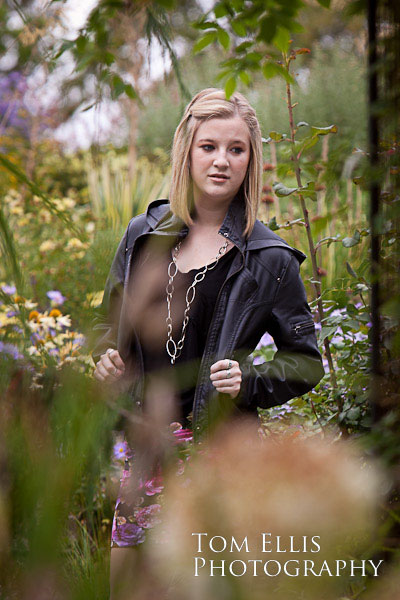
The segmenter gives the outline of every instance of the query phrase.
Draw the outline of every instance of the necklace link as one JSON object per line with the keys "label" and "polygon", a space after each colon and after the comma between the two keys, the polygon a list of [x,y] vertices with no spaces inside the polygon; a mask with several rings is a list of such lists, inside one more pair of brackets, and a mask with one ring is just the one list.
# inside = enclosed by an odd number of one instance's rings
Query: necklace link
{"label": "necklace link", "polygon": [[172,259],[168,266],[168,275],[169,279],[166,288],[167,312],[166,322],[167,328],[167,335],[166,350],[171,360],[171,364],[174,364],[176,360],[180,355],[184,344],[186,333],[186,328],[189,321],[188,313],[196,295],[196,285],[200,282],[204,280],[207,271],[214,269],[218,263],[220,259],[226,252],[228,245],[228,240],[226,240],[223,245],[219,248],[217,256],[213,262],[203,267],[202,270],[195,274],[193,281],[186,291],[186,307],[184,312],[181,332],[181,336],[178,342],[175,342],[172,336],[173,326],[171,312],[171,303],[175,289],[173,283],[175,277],[178,271],[177,260],[182,242],[181,241],[174,247]]}

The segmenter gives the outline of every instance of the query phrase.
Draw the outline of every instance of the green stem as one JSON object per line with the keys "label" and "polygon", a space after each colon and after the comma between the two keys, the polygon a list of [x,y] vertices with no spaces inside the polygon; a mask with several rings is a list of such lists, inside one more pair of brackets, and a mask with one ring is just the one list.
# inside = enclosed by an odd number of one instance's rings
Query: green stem
{"label": "green stem", "polygon": [[[317,305],[319,321],[323,322],[324,316],[324,312],[321,295],[321,281],[317,261],[316,250],[311,231],[308,209],[307,209],[304,198],[301,194],[299,194],[300,202],[304,218],[311,258],[313,277],[313,284]],[[291,158],[294,164],[294,170],[298,187],[302,187],[301,172],[299,161],[295,151],[295,128],[294,124],[291,86],[288,81],[286,84],[287,100],[287,104],[289,113],[289,119],[292,149]],[[334,392],[337,388],[337,383],[330,345],[328,338],[325,338],[323,343],[329,367],[331,384]],[[290,58],[284,53],[284,60],[288,74],[290,70]],[[340,398],[337,402],[339,411],[342,411],[343,403]]]}

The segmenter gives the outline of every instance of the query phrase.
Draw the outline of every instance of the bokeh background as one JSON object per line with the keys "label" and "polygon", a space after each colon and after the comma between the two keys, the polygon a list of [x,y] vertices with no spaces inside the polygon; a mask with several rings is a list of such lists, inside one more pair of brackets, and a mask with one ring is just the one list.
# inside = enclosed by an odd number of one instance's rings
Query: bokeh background
{"label": "bokeh background", "polygon": [[[129,410],[129,400],[100,393],[92,378],[92,326],[114,252],[131,217],[143,212],[151,200],[168,197],[170,153],[173,135],[187,100],[203,87],[224,87],[228,96],[236,89],[245,94],[257,111],[264,138],[264,184],[259,219],[309,256],[302,269],[327,374],[313,391],[286,404],[260,413],[260,433],[266,443],[280,446],[275,460],[292,461],[303,452],[321,452],[327,465],[337,464],[329,488],[321,464],[316,465],[312,502],[325,503],[327,532],[365,512],[365,539],[356,527],[352,534],[359,556],[384,558],[387,568],[377,584],[371,575],[345,580],[325,593],[327,598],[395,598],[396,574],[390,570],[399,554],[399,327],[399,129],[399,10],[388,1],[286,0],[221,2],[193,0],[94,0],[84,4],[71,0],[6,0],[0,7],[0,245],[0,406],[0,598],[108,598],[109,539],[114,505],[127,448],[118,431]],[[256,598],[258,593],[233,580],[225,590],[195,583],[174,592],[176,597]],[[294,485],[286,510],[297,516],[296,489],[305,476],[304,460],[287,477],[287,486]],[[345,459],[365,474],[360,483],[368,506],[351,494],[351,471],[341,468]],[[265,334],[253,354],[254,365],[272,359],[275,349],[271,336]],[[277,476],[259,460],[255,472],[272,485]],[[172,491],[171,500],[186,502],[188,520],[197,500]],[[239,488],[243,507],[252,502],[251,480]],[[235,462],[228,444],[213,451],[227,459],[227,472]],[[192,478],[201,481],[210,470],[200,459]],[[151,598],[147,583],[141,592],[132,590],[132,598]],[[215,488],[217,475],[212,472],[203,489]],[[330,504],[325,497],[343,486],[343,492]],[[283,590],[283,597],[299,597],[299,588]],[[267,502],[260,520],[276,514]],[[321,589],[310,589],[303,598],[321,597]],[[235,513],[226,503],[227,531]],[[223,494],[235,494],[230,481]],[[377,209],[371,219],[371,197]],[[217,496],[215,511],[223,510]]]}

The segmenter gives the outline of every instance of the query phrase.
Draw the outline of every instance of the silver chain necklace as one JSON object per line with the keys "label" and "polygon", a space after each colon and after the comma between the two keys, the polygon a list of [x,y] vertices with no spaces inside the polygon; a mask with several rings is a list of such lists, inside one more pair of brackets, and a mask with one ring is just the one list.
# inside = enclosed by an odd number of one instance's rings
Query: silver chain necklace
{"label": "silver chain necklace", "polygon": [[176,360],[180,355],[184,344],[186,333],[186,329],[189,319],[188,313],[196,295],[196,285],[205,278],[206,272],[216,267],[220,259],[226,252],[228,245],[228,240],[221,246],[215,259],[212,263],[206,265],[196,274],[192,283],[188,288],[186,294],[186,307],[184,313],[180,340],[176,343],[172,336],[173,324],[171,314],[171,306],[174,290],[173,282],[178,270],[177,263],[177,259],[182,242],[181,240],[174,248],[172,260],[169,264],[168,269],[168,274],[169,280],[166,287],[167,305],[168,314],[166,319],[167,329],[167,336],[166,349],[168,354],[171,359],[171,364],[174,364]]}

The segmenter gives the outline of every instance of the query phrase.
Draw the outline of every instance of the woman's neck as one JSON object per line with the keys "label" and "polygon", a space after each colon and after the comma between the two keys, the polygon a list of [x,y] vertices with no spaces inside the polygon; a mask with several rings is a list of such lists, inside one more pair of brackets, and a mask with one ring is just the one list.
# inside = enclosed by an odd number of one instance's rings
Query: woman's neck
{"label": "woman's neck", "polygon": [[227,207],[216,207],[214,206],[210,208],[202,206],[196,206],[193,218],[196,227],[199,228],[210,229],[214,229],[218,230],[222,224],[224,220],[227,211]]}

